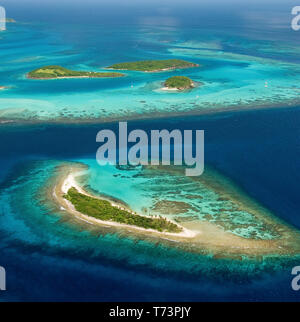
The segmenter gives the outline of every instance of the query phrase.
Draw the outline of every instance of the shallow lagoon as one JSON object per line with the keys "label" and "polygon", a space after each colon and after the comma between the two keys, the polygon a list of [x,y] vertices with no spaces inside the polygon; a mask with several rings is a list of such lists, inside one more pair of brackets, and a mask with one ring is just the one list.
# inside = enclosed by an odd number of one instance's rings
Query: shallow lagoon
{"label": "shallow lagoon", "polygon": [[[217,109],[239,109],[289,105],[297,105],[299,101],[299,91],[300,69],[298,60],[300,47],[293,39],[286,38],[279,47],[275,38],[279,36],[274,32],[275,39],[262,41],[256,34],[230,36],[231,30],[220,31],[186,27],[163,27],[135,24],[125,26],[108,26],[86,24],[82,26],[70,25],[57,21],[54,29],[50,23],[10,24],[7,32],[1,36],[0,47],[0,58],[3,63],[0,73],[1,85],[11,87],[0,92],[0,120],[13,119],[39,121],[85,121],[93,119],[105,120],[173,115],[190,113],[197,114],[211,112]],[[36,68],[47,65],[60,65],[75,70],[105,71],[105,67],[117,62],[150,59],[168,59],[177,58],[199,63],[202,67],[156,73],[126,72],[127,76],[121,79],[82,79],[32,80],[26,79],[26,73]],[[181,93],[160,91],[165,79],[175,75],[185,75],[205,85]]]}

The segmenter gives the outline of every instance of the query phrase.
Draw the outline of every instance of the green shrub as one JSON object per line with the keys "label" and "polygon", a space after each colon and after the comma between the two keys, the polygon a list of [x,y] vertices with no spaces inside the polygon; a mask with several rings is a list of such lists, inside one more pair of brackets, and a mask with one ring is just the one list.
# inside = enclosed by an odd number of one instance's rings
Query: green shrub
{"label": "green shrub", "polygon": [[114,73],[104,72],[97,72],[77,71],[73,71],[66,68],[59,66],[53,65],[51,66],[45,66],[32,71],[28,73],[28,77],[37,79],[46,78],[53,79],[51,78],[72,77],[80,77],[84,76],[91,77],[101,77],[99,78],[106,77],[120,77],[125,76],[124,74],[113,72]]}
{"label": "green shrub", "polygon": [[150,60],[131,62],[127,62],[115,64],[109,67],[109,68],[121,70],[123,69],[125,70],[146,71],[158,71],[166,69],[186,68],[191,67],[197,67],[200,65],[182,60],[176,59],[170,59],[168,60]]}
{"label": "green shrub", "polygon": [[168,78],[165,82],[165,86],[169,88],[187,89],[193,87],[193,82],[190,78],[183,76],[175,76]]}
{"label": "green shrub", "polygon": [[120,209],[111,205],[108,201],[95,198],[79,193],[76,188],[70,188],[64,196],[64,198],[70,201],[78,212],[104,221],[112,221],[120,223],[125,224],[136,226],[148,229],[153,229],[162,232],[170,232],[177,233],[182,231],[182,228],[175,224],[161,217],[157,218],[148,217],[130,213],[129,211]]}

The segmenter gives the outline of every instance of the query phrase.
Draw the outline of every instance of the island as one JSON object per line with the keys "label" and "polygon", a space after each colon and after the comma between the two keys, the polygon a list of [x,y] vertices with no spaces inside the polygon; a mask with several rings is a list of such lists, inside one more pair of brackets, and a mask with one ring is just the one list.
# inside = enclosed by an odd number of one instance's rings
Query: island
{"label": "island", "polygon": [[75,187],[71,187],[63,197],[69,201],[74,206],[76,210],[82,214],[104,221],[111,221],[122,224],[135,226],[140,227],[146,229],[150,229],[155,230],[159,232],[163,232],[178,233],[182,231],[182,228],[168,220],[162,217],[158,217],[152,218],[153,217],[139,215],[133,212],[131,212],[120,206],[115,205],[113,206],[109,201],[90,196],[86,194],[79,192]]}
{"label": "island", "polygon": [[17,21],[12,18],[6,18],[6,23],[17,23],[15,22]]}
{"label": "island", "polygon": [[32,79],[53,79],[76,78],[109,78],[121,77],[125,76],[124,74],[113,72],[100,72],[78,71],[74,71],[60,66],[56,66],[54,65],[52,66],[46,66],[36,69],[32,71],[27,74],[27,78]]}
{"label": "island", "polygon": [[193,81],[189,77],[183,76],[174,76],[169,78],[165,81],[163,90],[181,90],[190,89],[196,86],[194,84]]}
{"label": "island", "polygon": [[155,72],[171,70],[175,69],[179,69],[195,67],[199,67],[199,64],[177,59],[169,59],[167,60],[150,60],[130,62],[119,63],[109,66],[108,69],[123,70],[139,71],[146,72]]}

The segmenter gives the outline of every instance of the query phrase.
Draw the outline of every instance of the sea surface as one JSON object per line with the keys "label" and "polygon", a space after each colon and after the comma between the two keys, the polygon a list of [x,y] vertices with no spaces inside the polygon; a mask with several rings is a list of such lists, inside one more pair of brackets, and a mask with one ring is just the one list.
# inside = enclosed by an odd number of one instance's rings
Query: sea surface
{"label": "sea surface", "polygon": [[[58,167],[72,161],[89,165],[89,174],[85,182],[91,190],[118,198],[137,211],[153,207],[153,199],[164,195],[172,182],[158,182],[156,178],[139,178],[134,170],[121,170],[114,167],[100,167],[95,160],[97,148],[96,135],[103,128],[117,129],[117,121],[129,119],[128,129],[194,129],[205,130],[205,169],[239,191],[240,198],[248,197],[287,223],[299,229],[300,135],[299,73],[300,53],[299,35],[290,29],[290,4],[270,5],[201,6],[194,1],[166,6],[141,5],[112,7],[108,5],[94,7],[66,6],[64,2],[39,7],[3,0],[8,16],[16,19],[18,23],[9,23],[6,32],[0,34],[0,85],[9,87],[0,91],[0,121],[14,121],[0,124],[0,265],[6,268],[8,290],[0,293],[0,301],[14,300],[61,301],[71,300],[86,301],[242,301],[299,301],[300,294],[291,289],[292,267],[300,264],[295,260],[286,261],[278,259],[244,260],[217,259],[184,251],[174,246],[122,234],[106,233],[67,217],[48,200],[47,189]],[[59,65],[80,70],[104,71],[110,64],[124,61],[177,58],[199,63],[200,68],[158,73],[126,72],[127,77],[116,79],[80,79],[39,81],[26,79],[26,72],[44,65]],[[187,92],[169,93],[160,90],[165,77],[184,74],[204,85]],[[183,182],[180,189],[190,193],[193,187]],[[235,232],[242,235],[248,232]]]}
{"label": "sea surface", "polygon": [[[96,133],[103,128],[116,129],[117,124],[79,125],[36,125],[32,126],[10,125],[2,126],[0,131],[1,141],[0,233],[1,239],[0,255],[1,263],[7,270],[7,291],[0,294],[3,300],[196,300],[299,300],[299,294],[291,289],[291,269],[298,262],[262,261],[237,261],[216,259],[191,253],[145,240],[137,240],[131,236],[100,233],[88,226],[68,219],[47,202],[45,188],[55,171],[55,167],[69,161],[79,161],[89,165],[94,173],[89,184],[100,192],[104,190],[138,208],[142,203],[133,184],[124,186],[118,177],[107,181],[109,171],[95,163],[95,155],[98,145],[95,141]],[[280,218],[300,229],[298,189],[300,166],[297,158],[300,152],[299,135],[300,107],[269,110],[224,113],[217,116],[190,117],[134,122],[129,122],[129,128],[204,129],[206,134],[205,147],[206,164],[222,174],[240,187],[241,193],[250,196]],[[164,194],[164,184],[158,187]],[[141,200],[146,202],[150,195]]]}

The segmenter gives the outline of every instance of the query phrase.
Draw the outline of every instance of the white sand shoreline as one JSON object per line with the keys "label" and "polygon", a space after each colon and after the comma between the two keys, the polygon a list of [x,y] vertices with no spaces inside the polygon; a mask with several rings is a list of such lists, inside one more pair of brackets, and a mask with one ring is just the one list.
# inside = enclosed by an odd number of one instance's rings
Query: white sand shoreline
{"label": "white sand shoreline", "polygon": [[[61,208],[72,214],[77,218],[91,224],[99,224],[102,226],[112,226],[146,232],[156,233],[157,234],[177,237],[192,238],[196,236],[199,232],[195,232],[175,223],[177,225],[182,228],[182,232],[178,233],[162,232],[152,229],[148,229],[136,226],[124,224],[116,222],[110,221],[105,221],[98,219],[92,217],[81,213],[76,210],[70,201],[69,201],[62,197],[64,196],[58,197],[60,191],[62,195],[67,193],[69,189],[73,187],[77,189],[81,193],[94,198],[98,198],[97,197],[90,195],[79,186],[75,178],[83,174],[82,170],[74,173],[73,172],[69,173],[67,177],[63,181],[61,185],[55,186],[53,192],[53,196],[60,204]],[[134,212],[113,202],[109,201],[112,206],[124,210],[131,212],[132,214],[136,214]],[[107,199],[102,198],[106,201]],[[138,214],[142,217],[143,215]]]}
{"label": "white sand shoreline", "polygon": [[165,91],[173,91],[178,92],[176,91],[181,91],[181,89],[177,88],[162,87],[161,89],[160,87],[160,90]]}

